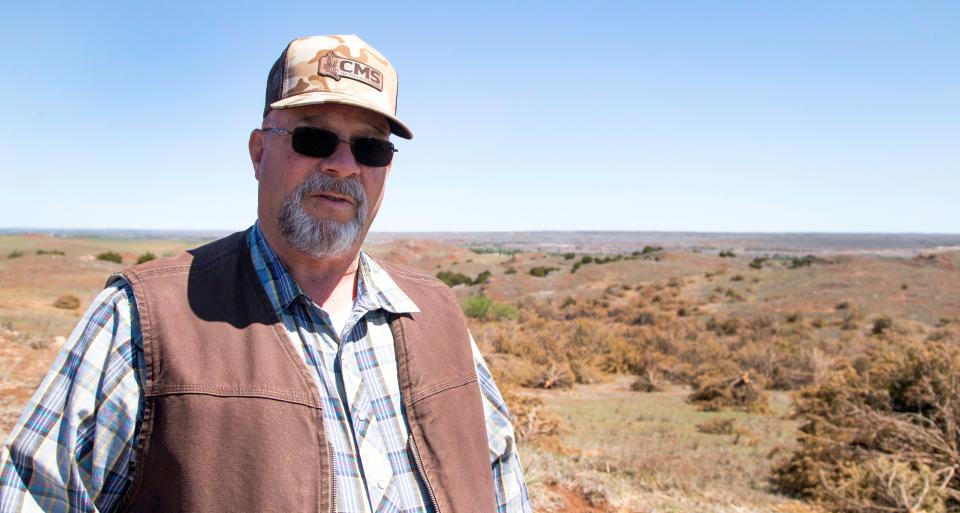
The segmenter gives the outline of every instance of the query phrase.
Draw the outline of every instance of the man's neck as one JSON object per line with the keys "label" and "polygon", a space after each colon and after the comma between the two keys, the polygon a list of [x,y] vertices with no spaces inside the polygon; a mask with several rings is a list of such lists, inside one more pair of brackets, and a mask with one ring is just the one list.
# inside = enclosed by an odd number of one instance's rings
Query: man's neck
{"label": "man's neck", "polygon": [[325,258],[319,258],[301,251],[290,245],[285,238],[268,230],[261,230],[270,247],[283,263],[301,289],[316,303],[322,306],[341,307],[346,303],[352,303],[355,296],[357,275],[359,264],[360,244],[340,256]]}

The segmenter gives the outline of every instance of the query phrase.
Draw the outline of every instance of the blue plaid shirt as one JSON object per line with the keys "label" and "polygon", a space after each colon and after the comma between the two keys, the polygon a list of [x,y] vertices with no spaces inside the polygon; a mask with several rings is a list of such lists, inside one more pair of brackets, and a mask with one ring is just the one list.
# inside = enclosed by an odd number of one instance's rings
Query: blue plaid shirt
{"label": "blue plaid shirt", "polygon": [[[0,512],[110,512],[116,509],[135,472],[134,445],[141,418],[145,372],[139,320],[133,290],[122,279],[100,293],[69,338],[0,452]],[[248,238],[255,269],[294,346],[310,368],[324,404],[324,430],[335,454],[334,477],[336,510],[349,513],[434,511],[410,451],[408,426],[402,411],[392,336],[386,314],[420,311],[378,264],[361,251],[356,301],[341,333],[336,333],[326,312],[304,294],[255,225]],[[471,338],[485,415],[496,498],[499,512],[530,512],[530,507],[508,411],[480,354]]]}

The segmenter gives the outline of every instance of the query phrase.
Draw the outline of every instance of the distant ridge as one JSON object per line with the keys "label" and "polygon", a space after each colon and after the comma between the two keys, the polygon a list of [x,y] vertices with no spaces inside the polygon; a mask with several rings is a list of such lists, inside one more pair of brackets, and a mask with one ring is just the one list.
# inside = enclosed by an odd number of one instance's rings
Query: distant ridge
{"label": "distant ridge", "polygon": [[138,229],[71,229],[49,228],[0,228],[0,235],[42,235],[56,237],[118,238],[123,239],[150,239],[173,240],[206,240],[219,238],[232,233],[232,231],[216,230],[160,230]]}
{"label": "distant ridge", "polygon": [[[516,232],[371,232],[366,239],[369,244],[384,243],[409,239],[434,240],[474,248],[497,248],[545,252],[627,252],[640,250],[648,244],[673,249],[708,252],[727,249],[746,254],[780,253],[787,254],[871,254],[885,256],[914,256],[922,252],[960,250],[960,234],[896,233],[793,233],[707,232],[609,231],[520,231]],[[179,230],[0,228],[0,235],[24,235],[31,234],[58,237],[73,237],[202,241],[215,239],[233,233],[229,230]]]}

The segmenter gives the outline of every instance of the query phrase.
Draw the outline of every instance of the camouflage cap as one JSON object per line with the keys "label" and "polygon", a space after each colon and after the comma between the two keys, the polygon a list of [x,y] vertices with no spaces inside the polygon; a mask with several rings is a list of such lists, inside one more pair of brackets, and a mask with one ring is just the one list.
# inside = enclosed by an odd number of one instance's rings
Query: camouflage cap
{"label": "camouflage cap", "polygon": [[413,138],[410,129],[396,117],[398,78],[395,70],[382,54],[355,35],[332,35],[303,37],[291,41],[271,68],[267,82],[264,116],[272,109],[282,109],[322,103],[334,103],[352,105],[373,111],[387,117],[392,133],[407,140]]}

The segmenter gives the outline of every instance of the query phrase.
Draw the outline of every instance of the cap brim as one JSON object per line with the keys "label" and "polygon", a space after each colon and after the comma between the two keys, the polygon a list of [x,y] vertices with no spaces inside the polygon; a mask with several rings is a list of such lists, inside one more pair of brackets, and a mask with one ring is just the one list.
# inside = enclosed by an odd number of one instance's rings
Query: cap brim
{"label": "cap brim", "polygon": [[412,131],[401,121],[393,115],[377,108],[368,103],[363,102],[351,96],[330,92],[305,93],[279,100],[270,104],[271,109],[284,109],[309,105],[330,103],[356,106],[376,113],[386,117],[389,123],[391,132],[399,137],[410,140],[413,136]]}

